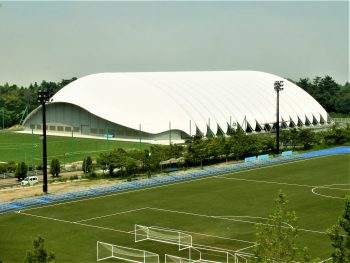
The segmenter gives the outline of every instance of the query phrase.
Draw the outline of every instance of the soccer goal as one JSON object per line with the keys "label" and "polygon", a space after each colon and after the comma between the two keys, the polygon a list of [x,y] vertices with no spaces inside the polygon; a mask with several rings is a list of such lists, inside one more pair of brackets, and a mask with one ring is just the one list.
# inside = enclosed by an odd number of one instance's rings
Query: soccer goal
{"label": "soccer goal", "polygon": [[159,255],[148,251],[136,249],[133,248],[120,246],[103,242],[97,241],[97,261],[109,259],[118,259],[130,262],[139,263],[159,263]]}
{"label": "soccer goal", "polygon": [[149,226],[135,225],[135,242],[138,242],[146,240],[150,240],[165,243],[178,245],[180,251],[192,247],[192,236],[188,234],[181,232],[181,231],[158,227],[153,226]]}

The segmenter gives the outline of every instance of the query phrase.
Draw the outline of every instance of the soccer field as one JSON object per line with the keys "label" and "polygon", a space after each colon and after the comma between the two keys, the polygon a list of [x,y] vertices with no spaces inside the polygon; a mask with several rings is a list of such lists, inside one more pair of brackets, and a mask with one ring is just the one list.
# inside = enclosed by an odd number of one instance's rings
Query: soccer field
{"label": "soccer field", "polygon": [[[193,247],[203,248],[202,255],[205,255],[204,248],[212,247],[227,251],[252,252],[255,238],[255,223],[268,224],[267,216],[273,211],[274,200],[281,188],[287,195],[290,209],[295,210],[299,220],[299,238],[301,246],[308,246],[312,256],[325,259],[330,257],[331,249],[329,238],[325,235],[325,230],[335,223],[344,206],[344,196],[349,193],[349,155],[335,155],[310,159],[304,159],[276,165],[169,184],[70,201],[26,209],[0,215],[0,259],[4,262],[23,262],[27,250],[31,248],[32,241],[40,234],[44,239],[47,249],[55,253],[57,262],[96,262],[96,242],[100,241],[154,252],[160,254],[160,261],[164,263],[164,253],[188,258],[187,250],[178,251],[178,245],[147,240],[135,243],[135,224],[176,230],[192,236]],[[211,260],[226,262],[224,257],[220,260],[220,253],[213,256],[213,252],[206,251]]]}
{"label": "soccer field", "polygon": [[[58,158],[62,164],[70,162],[81,161],[87,156],[95,157],[99,155],[99,153],[117,148],[130,149],[148,149],[150,144],[142,143],[141,145],[137,142],[128,142],[112,140],[100,139],[76,138],[56,136],[47,136],[48,161],[50,162],[52,158]],[[11,132],[0,132],[0,161],[8,161],[12,160],[18,162],[23,161],[30,165],[34,163],[35,165],[42,164],[42,140],[39,135],[23,134]]]}

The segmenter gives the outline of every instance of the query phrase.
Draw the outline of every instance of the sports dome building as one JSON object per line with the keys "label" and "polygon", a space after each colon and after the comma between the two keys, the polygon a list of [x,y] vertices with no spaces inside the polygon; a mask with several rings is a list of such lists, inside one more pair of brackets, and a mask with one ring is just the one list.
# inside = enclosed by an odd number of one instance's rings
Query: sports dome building
{"label": "sports dome building", "polygon": [[[280,93],[280,120],[282,128],[323,126],[327,124],[328,115],[324,108],[306,92],[291,82],[275,75],[263,72],[249,71],[219,71],[207,72],[157,72],[135,73],[102,73],[85,76],[67,85],[53,96],[51,101],[47,106],[47,130],[62,133],[78,133],[82,135],[103,136],[128,139],[164,140],[170,137],[175,140],[185,138],[190,135],[199,134],[205,136],[217,136],[226,134],[231,129],[241,129],[247,132],[269,132],[273,130],[276,116],[276,93],[274,89],[274,82],[278,80],[284,80],[284,89]],[[27,129],[40,130],[42,121],[40,106],[27,116],[24,124]]]}

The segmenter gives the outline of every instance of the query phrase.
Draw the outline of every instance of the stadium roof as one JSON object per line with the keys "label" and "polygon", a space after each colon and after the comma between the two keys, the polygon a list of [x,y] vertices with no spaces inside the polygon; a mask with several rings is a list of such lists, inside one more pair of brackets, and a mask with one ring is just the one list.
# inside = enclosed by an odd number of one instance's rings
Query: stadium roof
{"label": "stadium roof", "polygon": [[291,82],[275,75],[267,73],[254,71],[204,71],[200,72],[156,72],[134,73],[102,73],[85,76],[69,84],[54,95],[52,103],[64,102],[76,105],[99,117],[118,124],[135,129],[142,125],[142,130],[151,133],[160,133],[169,129],[169,122],[171,122],[171,129],[178,129],[189,133],[191,123],[192,135],[197,127],[202,133],[206,135],[208,125],[214,134],[221,128],[225,133],[230,122],[247,123],[254,129],[256,125],[275,122],[276,106],[276,93],[274,89],[274,82],[278,80],[284,80],[284,89],[280,94],[280,113],[281,121],[292,121],[296,124],[300,121],[304,124],[308,122],[327,120],[327,113],[319,103],[303,90]]}

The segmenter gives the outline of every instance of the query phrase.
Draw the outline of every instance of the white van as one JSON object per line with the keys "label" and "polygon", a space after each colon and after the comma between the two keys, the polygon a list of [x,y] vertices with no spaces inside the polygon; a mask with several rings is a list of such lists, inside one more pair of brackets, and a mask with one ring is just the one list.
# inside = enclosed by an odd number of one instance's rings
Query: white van
{"label": "white van", "polygon": [[29,176],[22,180],[21,184],[22,186],[29,185],[33,185],[39,182],[38,179],[38,177],[36,176]]}

